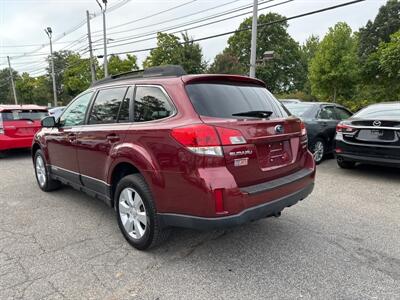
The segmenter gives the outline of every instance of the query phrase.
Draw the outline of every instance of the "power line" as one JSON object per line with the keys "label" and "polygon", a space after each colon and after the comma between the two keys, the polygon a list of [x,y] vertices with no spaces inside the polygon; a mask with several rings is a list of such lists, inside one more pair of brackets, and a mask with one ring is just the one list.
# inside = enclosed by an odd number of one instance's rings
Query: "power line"
{"label": "power line", "polygon": [[[182,16],[173,18],[156,23],[151,24],[119,31],[113,32],[108,32],[111,34],[116,34],[133,31],[167,23],[178,20],[183,19],[195,15],[222,7],[239,1],[241,0],[236,0],[230,2],[224,3],[210,8],[192,13]],[[243,5],[229,10],[224,12],[220,12],[213,15],[211,15],[197,19],[189,21],[178,26],[182,26],[194,24],[196,22],[206,21],[210,19],[215,18],[222,16],[239,11],[252,7],[252,5]],[[266,1],[262,1],[258,4],[264,4],[273,1],[277,0],[268,0]],[[174,30],[177,25],[175,25],[170,28]],[[149,34],[148,32],[143,34]],[[167,28],[163,30],[168,30]]]}
{"label": "power line", "polygon": [[[266,23],[261,23],[256,26],[260,28],[280,23],[307,16],[343,7],[366,1],[367,0],[355,0],[341,4],[328,7],[322,9],[316,10],[301,14],[275,21]],[[181,45],[186,44],[202,41],[219,37],[232,34],[246,31],[251,30],[251,26],[236,30],[226,32],[209,36],[204,37],[192,40],[188,42],[180,42]],[[149,48],[142,49],[129,51],[117,52],[109,55],[116,55],[142,52],[151,51],[160,47],[153,47]]]}
{"label": "power line", "polygon": [[[86,19],[85,19],[70,29],[64,32],[52,40],[55,42],[74,32],[80,28],[84,25],[86,25]],[[28,55],[34,53],[46,47],[48,45],[46,44],[40,44],[43,45],[36,49],[26,53],[12,57],[10,58],[19,58],[27,56],[34,56],[32,55]],[[132,0],[121,0],[121,1],[114,5],[108,8],[108,12],[111,12],[121,7],[127,3]],[[94,17],[97,17],[99,14],[94,13]]]}
{"label": "power line", "polygon": [[[252,13],[249,11],[232,16],[228,17],[218,20],[212,21],[207,23],[186,28],[180,29],[176,31],[170,32],[170,34],[174,34],[203,27],[222,22],[239,17]],[[155,35],[160,32],[170,31],[172,27],[150,32],[146,34],[138,35],[135,37],[118,40],[121,41],[135,39],[152,35]],[[155,36],[147,38],[133,41],[134,42],[121,43],[109,46],[109,48],[132,44],[150,40],[158,38]],[[294,1],[295,0],[286,0],[286,1],[274,4],[258,9],[259,11],[278,6]],[[194,24],[205,21],[204,20],[191,22],[191,24]],[[272,1],[277,1],[275,0],[269,0],[262,3],[265,4]],[[182,26],[176,26],[172,29],[180,28]],[[211,19],[213,18],[208,18]]]}
{"label": "power line", "polygon": [[[154,17],[173,10],[177,9],[192,3],[197,1],[199,0],[192,0],[176,6],[175,6],[165,10],[160,11],[156,13],[131,21],[117,25],[107,28],[107,32],[110,29],[118,28],[123,26],[139,22],[139,21],[146,20],[149,18]],[[93,31],[93,35],[95,35],[95,33],[102,32],[102,30],[96,30],[98,31]],[[240,1],[241,0],[236,0],[232,2]]]}

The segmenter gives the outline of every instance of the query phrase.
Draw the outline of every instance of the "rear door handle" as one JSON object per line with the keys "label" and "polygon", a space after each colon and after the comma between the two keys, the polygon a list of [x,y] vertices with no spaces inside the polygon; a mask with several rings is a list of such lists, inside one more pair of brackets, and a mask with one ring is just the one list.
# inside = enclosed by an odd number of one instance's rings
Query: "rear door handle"
{"label": "rear door handle", "polygon": [[120,140],[119,136],[116,134],[108,134],[110,135],[106,135],[108,136],[106,137],[108,141],[112,143],[117,142]]}

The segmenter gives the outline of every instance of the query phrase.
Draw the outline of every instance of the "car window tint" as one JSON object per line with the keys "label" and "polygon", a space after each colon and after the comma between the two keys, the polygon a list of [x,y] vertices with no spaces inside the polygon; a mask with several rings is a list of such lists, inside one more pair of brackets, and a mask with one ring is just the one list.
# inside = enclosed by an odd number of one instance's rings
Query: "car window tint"
{"label": "car window tint", "polygon": [[354,115],[354,117],[359,118],[371,119],[392,120],[396,120],[400,119],[400,103],[397,102],[393,103],[377,104],[371,105],[361,110]]}
{"label": "car window tint", "polygon": [[118,114],[126,92],[127,87],[121,87],[117,88],[113,88],[101,90],[98,92],[89,117],[89,124],[101,124],[116,123],[117,121]]}
{"label": "car window tint", "polygon": [[339,119],[340,120],[344,120],[350,118],[352,114],[348,111],[344,109],[339,107],[335,107],[335,111]]}
{"label": "car window tint", "polygon": [[133,88],[131,87],[129,87],[128,91],[125,96],[123,100],[119,111],[118,118],[118,122],[128,122],[130,121],[129,110],[131,99],[133,95]]}
{"label": "car window tint", "polygon": [[66,108],[60,118],[60,119],[59,123],[61,127],[65,127],[82,125],[84,123],[86,111],[89,103],[92,96],[93,92],[89,92],[79,97],[73,101],[73,103]]}
{"label": "car window tint", "polygon": [[2,115],[2,119],[5,121],[9,121],[28,120],[26,119],[33,120],[39,120],[41,119],[49,113],[47,111],[35,110],[11,110],[13,111],[8,111],[0,113]]}
{"label": "car window tint", "polygon": [[215,83],[198,83],[186,85],[186,90],[193,105],[196,111],[200,115],[221,118],[232,118],[237,119],[238,117],[232,114],[254,111],[271,111],[272,113],[271,117],[280,117],[289,115],[285,110],[278,109],[279,103],[271,93],[266,88],[252,85],[239,85]]}
{"label": "car window tint", "polygon": [[164,118],[169,116],[173,114],[173,109],[171,105],[166,96],[160,88],[155,87],[137,86],[134,103],[134,121],[139,122],[150,121]]}
{"label": "car window tint", "polygon": [[335,120],[336,118],[336,116],[333,107],[323,107],[319,113],[319,119],[328,120]]}

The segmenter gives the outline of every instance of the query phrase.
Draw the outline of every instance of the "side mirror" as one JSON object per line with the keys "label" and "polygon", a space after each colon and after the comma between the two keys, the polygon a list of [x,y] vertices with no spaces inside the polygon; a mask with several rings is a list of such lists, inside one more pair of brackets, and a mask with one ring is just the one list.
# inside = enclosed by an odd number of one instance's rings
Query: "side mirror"
{"label": "side mirror", "polygon": [[51,128],[56,126],[56,122],[54,117],[52,116],[47,116],[41,119],[41,126],[47,128]]}

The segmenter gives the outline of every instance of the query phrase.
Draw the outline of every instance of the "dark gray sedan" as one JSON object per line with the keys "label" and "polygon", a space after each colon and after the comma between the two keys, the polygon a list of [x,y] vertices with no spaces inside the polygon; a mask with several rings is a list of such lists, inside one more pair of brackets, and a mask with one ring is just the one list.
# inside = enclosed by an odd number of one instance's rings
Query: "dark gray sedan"
{"label": "dark gray sedan", "polygon": [[308,143],[310,151],[314,154],[315,163],[319,164],[322,161],[325,155],[333,153],[335,130],[336,132],[336,126],[340,121],[351,117],[352,113],[346,108],[338,104],[333,103],[313,102],[302,102],[300,103],[295,103],[285,104],[285,106],[292,114],[301,118],[304,122],[306,126],[308,137]]}

